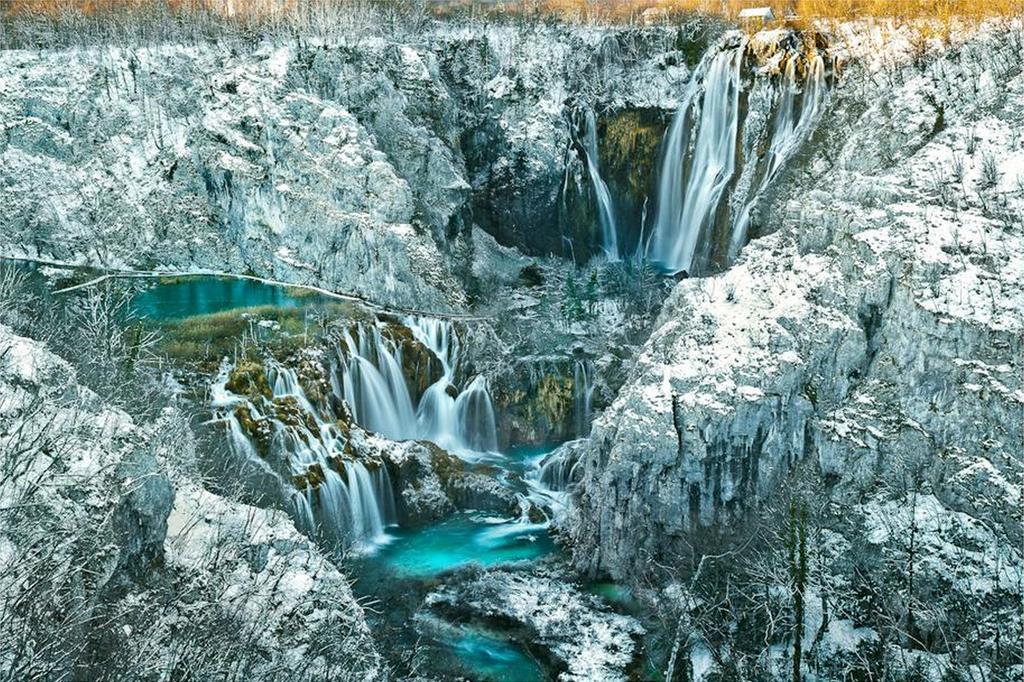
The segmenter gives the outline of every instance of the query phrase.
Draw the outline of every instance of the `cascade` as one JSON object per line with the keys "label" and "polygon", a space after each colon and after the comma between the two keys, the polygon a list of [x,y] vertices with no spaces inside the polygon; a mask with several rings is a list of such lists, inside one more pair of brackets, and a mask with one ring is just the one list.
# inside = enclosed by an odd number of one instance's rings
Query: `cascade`
{"label": "cascade", "polygon": [[549,510],[556,519],[565,515],[570,507],[571,488],[579,479],[582,473],[577,449],[585,440],[578,440],[566,443],[536,462],[524,478],[529,490],[529,499],[541,509]]}
{"label": "cascade", "polygon": [[415,408],[401,371],[400,348],[386,340],[375,327],[369,332],[360,327],[357,342],[346,332],[346,353],[339,350],[339,360],[342,367],[340,381],[335,381],[335,390],[352,408],[355,420],[365,427],[395,439],[421,438],[430,440],[460,456],[473,459],[473,453],[492,453],[497,451],[497,432],[494,411],[486,380],[483,376],[476,376],[465,389],[453,396],[460,351],[460,342],[449,321],[424,317],[409,317],[404,321],[416,340],[430,350],[442,366],[442,376],[426,389]]}
{"label": "cascade", "polygon": [[[355,338],[346,330],[343,336],[346,352],[338,348],[338,362],[341,379],[339,398],[343,398],[349,406],[355,421],[366,428],[393,439],[400,440],[415,438],[418,434],[412,401],[401,370],[401,350],[385,340],[377,327],[368,328],[360,326]],[[340,388],[335,381],[334,389]]]}
{"label": "cascade", "polygon": [[405,321],[413,334],[414,338],[428,348],[438,359],[442,366],[442,377],[427,388],[420,400],[416,413],[416,423],[420,435],[444,447],[455,450],[464,449],[464,444],[460,438],[461,429],[456,400],[448,390],[454,383],[459,351],[458,336],[453,333],[449,322],[433,318],[412,317]]}
{"label": "cascade", "polygon": [[592,413],[592,400],[594,388],[591,382],[588,362],[584,360],[577,360],[574,367],[573,388],[573,398],[575,433],[577,437],[589,436]]}
{"label": "cascade", "polygon": [[[694,271],[699,239],[713,223],[726,190],[736,171],[736,151],[739,127],[739,96],[741,88],[741,67],[746,46],[745,40],[740,46],[718,52],[706,67],[701,63],[674,118],[667,137],[659,184],[658,209],[648,254],[651,260],[671,272]],[[691,151],[688,150],[691,134],[695,137]],[[703,88],[703,96],[698,104],[698,91]],[[700,110],[691,112],[691,106]]]}
{"label": "cascade", "polygon": [[[392,485],[386,467],[381,465],[371,469],[363,462],[350,460],[344,456],[345,439],[332,419],[327,419],[315,408],[303,389],[294,370],[271,362],[265,371],[272,391],[271,406],[295,405],[302,418],[277,414],[272,407],[263,414],[257,405],[245,397],[235,395],[226,389],[230,367],[223,366],[211,389],[215,419],[226,424],[229,446],[236,457],[272,475],[283,493],[290,497],[294,519],[299,527],[312,536],[320,537],[337,546],[371,547],[383,540],[386,527],[398,523]],[[243,428],[236,410],[239,406],[247,409],[250,420],[268,422],[272,429],[266,458],[261,455]],[[292,486],[293,481],[302,480],[302,485]]]}
{"label": "cascade", "polygon": [[477,452],[497,452],[496,419],[485,378],[478,375],[458,397],[455,406],[459,440],[464,447]]}
{"label": "cascade", "polygon": [[[700,274],[710,266],[713,251],[727,263],[735,259],[748,236],[752,210],[810,134],[821,113],[827,93],[824,60],[818,55],[807,56],[805,77],[798,76],[798,63],[803,55],[792,50],[784,62],[785,69],[774,94],[773,111],[765,137],[766,151],[759,160],[750,150],[740,150],[740,132],[744,123],[741,100],[743,63],[749,49],[746,37],[737,44],[708,54],[695,71],[665,139],[658,188],[656,215],[647,252],[649,259],[671,273]],[[729,216],[730,189],[744,170],[740,163],[747,158],[752,180],[735,213]]]}
{"label": "cascade", "polygon": [[547,489],[556,492],[567,492],[571,484],[576,482],[578,459],[571,449],[563,447],[550,454],[541,462],[537,476],[537,480]]}
{"label": "cascade", "polygon": [[[285,493],[289,494],[296,524],[308,533],[341,545],[372,545],[383,540],[386,527],[398,522],[392,485],[385,465],[370,467],[345,455],[346,436],[342,435],[330,404],[314,404],[307,395],[295,370],[269,359],[265,372],[272,396],[268,404],[258,404],[227,389],[231,366],[225,363],[210,390],[216,420],[225,423],[230,447],[236,457],[272,475]],[[457,396],[453,390],[459,358],[460,342],[449,321],[427,318],[410,318],[406,322],[415,339],[431,351],[442,366],[442,376],[426,390],[416,406],[402,372],[402,347],[384,335],[378,325],[364,325],[344,332],[336,350],[330,379],[333,397],[344,402],[358,424],[392,439],[426,438],[470,460],[478,453],[497,452],[497,434],[495,414],[485,378],[477,375]],[[268,454],[264,457],[243,427],[236,410],[243,406],[254,423],[270,423]]]}
{"label": "cascade", "polygon": [[597,142],[596,119],[593,109],[587,108],[585,115],[585,122],[586,128],[584,149],[589,175],[598,206],[598,219],[602,242],[602,247],[609,261],[620,261],[620,255],[618,241],[618,231],[612,198],[607,186],[600,174]]}

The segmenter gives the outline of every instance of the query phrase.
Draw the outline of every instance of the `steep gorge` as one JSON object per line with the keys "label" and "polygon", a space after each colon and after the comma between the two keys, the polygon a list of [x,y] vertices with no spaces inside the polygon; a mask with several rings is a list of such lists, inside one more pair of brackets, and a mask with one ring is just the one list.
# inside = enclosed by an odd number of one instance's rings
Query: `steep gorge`
{"label": "steep gorge", "polygon": [[[411,530],[473,508],[511,516],[493,534],[532,532],[554,520],[579,575],[625,582],[668,626],[654,636],[671,670],[680,646],[691,670],[783,676],[789,630],[770,631],[764,620],[791,618],[785,578],[758,576],[767,603],[699,613],[708,595],[694,596],[707,564],[795,530],[806,505],[822,505],[812,522],[821,542],[806,595],[819,609],[800,622],[824,680],[858,664],[926,651],[932,667],[963,662],[971,598],[988,600],[975,625],[989,669],[1010,659],[999,646],[1000,618],[1017,623],[1011,607],[1019,571],[1022,381],[1024,301],[1016,284],[1024,270],[1020,120],[1022,103],[1019,32],[983,34],[963,45],[880,68],[863,48],[808,33],[769,31],[750,37],[701,20],[691,26],[636,29],[503,25],[461,29],[440,23],[415,41],[360,40],[338,46],[303,40],[245,50],[215,45],[0,54],[2,254],[115,268],[227,271],[322,287],[435,317],[381,314],[336,322],[328,341],[309,342],[304,317],[301,352],[226,359],[211,390],[215,427],[242,467],[229,472],[269,504],[284,508],[326,554],[380,540],[394,523]],[[553,670],[587,670],[614,679],[632,663],[642,628],[567,584],[576,578],[545,565],[532,573],[486,573],[430,591],[416,628],[446,628],[442,614],[478,623],[509,618],[519,632],[540,632]],[[899,598],[949,612],[951,637],[940,618],[842,591],[907,552],[917,588]],[[582,622],[611,624],[615,638],[596,665],[576,643],[579,628],[501,602],[505,588],[526,599],[569,600]],[[535,445],[580,438],[520,470],[485,460],[512,445]],[[713,575],[731,587],[739,562]],[[968,97],[957,95],[961,79],[979,83]],[[909,634],[889,636],[893,618]]]}

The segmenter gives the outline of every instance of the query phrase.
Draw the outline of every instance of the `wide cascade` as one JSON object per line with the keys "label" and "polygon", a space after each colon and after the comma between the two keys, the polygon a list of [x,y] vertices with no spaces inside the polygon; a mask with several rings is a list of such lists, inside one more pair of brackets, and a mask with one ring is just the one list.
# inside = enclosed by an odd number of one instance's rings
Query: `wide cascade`
{"label": "wide cascade", "polygon": [[[749,103],[745,101],[745,63],[753,51],[746,37],[708,54],[696,69],[663,143],[663,156],[658,185],[657,212],[647,253],[650,260],[671,273],[701,274],[714,265],[726,265],[735,259],[748,236],[752,210],[813,129],[827,93],[824,62],[820,56],[806,53],[800,48],[789,48],[782,53],[783,72],[772,80],[771,123],[761,136],[766,154],[742,147]],[[736,202],[731,196],[741,176],[749,178],[745,192]]]}
{"label": "wide cascade", "polygon": [[271,395],[265,400],[236,395],[227,388],[232,367],[225,364],[210,391],[216,419],[225,423],[233,453],[270,477],[291,497],[297,522],[309,533],[343,545],[381,541],[386,527],[397,522],[394,494],[386,466],[381,462],[364,462],[351,456],[348,439],[338,426],[347,416],[360,426],[394,440],[429,439],[469,461],[497,452],[495,414],[485,378],[477,375],[460,393],[454,387],[459,356],[459,341],[449,321],[412,317],[405,322],[414,339],[428,349],[442,368],[441,376],[426,389],[416,405],[403,370],[402,346],[380,325],[362,325],[342,333],[330,368],[331,400],[310,400],[295,371],[272,360],[266,360],[266,382]]}

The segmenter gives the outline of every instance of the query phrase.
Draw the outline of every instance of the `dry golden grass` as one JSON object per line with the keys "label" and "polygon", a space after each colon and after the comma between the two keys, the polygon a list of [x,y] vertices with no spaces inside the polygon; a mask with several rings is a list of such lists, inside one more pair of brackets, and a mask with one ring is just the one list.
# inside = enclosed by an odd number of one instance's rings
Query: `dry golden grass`
{"label": "dry golden grass", "polygon": [[[1024,0],[0,0],[0,18],[10,21],[20,17],[55,18],[68,25],[82,25],[83,20],[96,27],[106,21],[128,23],[135,17],[160,17],[160,21],[211,26],[224,22],[258,29],[272,24],[300,30],[317,22],[322,25],[362,11],[366,16],[400,16],[418,25],[419,17],[467,14],[484,18],[555,19],[560,21],[606,24],[644,24],[676,21],[687,15],[701,14],[735,21],[743,8],[771,6],[777,18],[774,24],[805,28],[870,18],[914,26],[915,34],[925,39],[936,37],[947,40],[956,28],[968,27],[990,18],[1024,17]],[[761,28],[753,23],[747,28]]]}
{"label": "dry golden grass", "polygon": [[1008,17],[1024,15],[1024,0],[512,0],[497,3],[466,1],[445,3],[440,6],[447,10],[457,6],[517,13],[551,14],[571,19],[617,21],[643,21],[695,13],[721,16],[734,21],[743,8],[770,6],[781,22],[786,17],[795,17],[801,20],[849,21],[868,17],[901,21],[923,20],[941,22],[958,21],[978,21],[994,17]]}
{"label": "dry golden grass", "polygon": [[[475,9],[483,13],[534,14],[550,14],[569,18],[600,19],[626,21],[660,13],[671,15],[701,13],[735,19],[743,8],[771,6],[778,18],[793,15],[807,19],[851,20],[868,17],[909,20],[918,19],[948,20],[953,18],[980,20],[992,17],[1018,16],[1024,13],[1024,0],[428,0],[424,4],[439,15],[462,9]],[[298,12],[312,5],[336,5],[342,7],[355,4],[355,0],[9,0],[5,3],[10,13],[48,13],[70,11],[89,13],[135,9],[158,5],[177,11],[188,10],[217,11],[230,15]],[[410,4],[409,0],[390,0],[395,5]],[[388,4],[389,0],[378,0],[380,4]]]}

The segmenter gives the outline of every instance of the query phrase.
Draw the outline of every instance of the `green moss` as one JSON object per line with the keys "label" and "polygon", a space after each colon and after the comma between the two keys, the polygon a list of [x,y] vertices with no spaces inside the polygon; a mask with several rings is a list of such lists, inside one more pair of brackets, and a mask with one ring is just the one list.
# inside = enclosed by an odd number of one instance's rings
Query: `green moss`
{"label": "green moss", "polygon": [[550,425],[560,424],[564,419],[572,405],[573,393],[573,380],[569,377],[563,377],[555,375],[546,375],[539,381],[537,393],[537,404],[539,413],[547,419]]}
{"label": "green moss", "polygon": [[305,428],[316,438],[320,437],[319,426],[314,416],[301,406],[296,398],[292,396],[283,396],[272,399],[272,404],[275,418],[284,425],[300,430],[298,434],[302,437],[306,436],[300,429]]}
{"label": "green moss", "polygon": [[322,466],[318,463],[314,463],[309,465],[305,474],[292,475],[292,483],[297,489],[304,492],[308,489],[312,489],[315,493],[326,480],[326,476]]}
{"label": "green moss", "polygon": [[324,366],[319,362],[306,357],[299,361],[296,369],[299,383],[310,402],[316,405],[324,404],[330,392],[330,384]]}
{"label": "green moss", "polygon": [[268,420],[255,418],[248,406],[243,405],[236,408],[234,414],[242,430],[254,444],[258,453],[265,457],[269,451],[270,444],[273,436],[273,429]]}
{"label": "green moss", "polygon": [[314,463],[309,465],[306,476],[308,483],[315,488],[318,487],[326,481],[326,476],[321,465],[318,463]]}
{"label": "green moss", "polygon": [[261,396],[270,399],[273,394],[268,382],[266,371],[262,363],[255,360],[246,359],[238,362],[230,374],[226,385],[226,389],[237,395],[242,395],[254,399]]}

